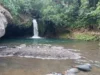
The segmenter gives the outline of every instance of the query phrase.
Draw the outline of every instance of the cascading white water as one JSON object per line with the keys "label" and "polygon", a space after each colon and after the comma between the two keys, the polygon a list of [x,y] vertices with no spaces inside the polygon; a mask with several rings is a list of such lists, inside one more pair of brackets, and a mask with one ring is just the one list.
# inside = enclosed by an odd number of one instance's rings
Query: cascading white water
{"label": "cascading white water", "polygon": [[36,19],[34,19],[32,20],[33,24],[33,33],[34,33],[32,37],[33,38],[41,38],[39,36],[38,29],[38,25]]}

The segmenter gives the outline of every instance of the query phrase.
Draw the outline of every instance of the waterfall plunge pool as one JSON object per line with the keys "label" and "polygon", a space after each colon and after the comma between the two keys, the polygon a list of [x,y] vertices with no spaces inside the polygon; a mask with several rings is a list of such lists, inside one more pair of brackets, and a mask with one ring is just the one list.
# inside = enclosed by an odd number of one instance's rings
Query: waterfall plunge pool
{"label": "waterfall plunge pool", "polygon": [[[64,48],[64,49],[68,50],[68,49],[72,51],[72,52],[79,53],[80,53],[82,58],[76,59],[66,59],[62,60],[64,59],[59,60],[57,59],[52,59],[46,60],[47,59],[42,60],[44,59],[28,58],[23,58],[23,57],[21,58],[16,56],[10,57],[0,57],[0,75],[44,75],[51,72],[62,72],[70,68],[72,68],[70,67],[77,64],[86,63],[91,63],[93,66],[93,70],[91,72],[87,73],[83,74],[85,73],[81,73],[78,75],[99,75],[100,73],[100,58],[99,54],[100,56],[99,42],[91,41],[82,41],[74,40],[58,39],[35,39],[23,38],[25,39],[21,38],[17,38],[19,39],[0,39],[0,46],[7,46],[9,48],[16,46],[20,46],[22,44],[26,44],[26,46],[32,46],[39,48],[37,47],[41,47],[45,48],[44,47],[48,49],[49,48],[50,50],[53,46],[53,50],[55,47],[57,50],[60,49]],[[19,50],[21,50],[20,48]]]}

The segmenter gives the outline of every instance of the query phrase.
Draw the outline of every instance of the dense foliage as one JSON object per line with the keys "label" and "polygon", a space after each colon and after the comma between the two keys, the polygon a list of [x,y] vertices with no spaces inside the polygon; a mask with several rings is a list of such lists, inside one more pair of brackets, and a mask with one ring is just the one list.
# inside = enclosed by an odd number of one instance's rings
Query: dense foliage
{"label": "dense foliage", "polygon": [[19,19],[21,14],[27,15],[31,17],[27,17],[31,20],[33,18],[38,18],[36,19],[41,20],[42,24],[43,24],[47,21],[53,23],[48,23],[48,25],[53,24],[55,26],[51,26],[54,28],[56,26],[57,29],[61,28],[66,30],[66,28],[69,29],[82,29],[95,30],[99,30],[100,28],[100,0],[0,0],[0,3],[4,5],[5,7],[9,9],[14,17],[15,22],[21,22],[21,19]]}

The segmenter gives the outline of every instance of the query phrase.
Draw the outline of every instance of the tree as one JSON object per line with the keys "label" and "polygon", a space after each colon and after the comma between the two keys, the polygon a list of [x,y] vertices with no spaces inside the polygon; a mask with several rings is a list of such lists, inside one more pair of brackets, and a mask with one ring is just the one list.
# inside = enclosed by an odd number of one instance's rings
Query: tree
{"label": "tree", "polygon": [[22,21],[23,21],[20,16],[22,15],[26,16],[27,14],[30,21],[32,18],[36,18],[42,20],[43,23],[44,21],[44,25],[46,20],[47,20],[51,22],[57,27],[60,28],[58,27],[66,28],[70,28],[72,29],[77,28],[75,29],[82,28],[88,28],[86,29],[90,28],[90,30],[93,26],[93,29],[98,27],[100,24],[99,19],[100,21],[100,0],[1,0],[0,4],[1,3],[5,5],[4,6],[8,8],[11,12],[13,15],[15,22],[20,23]]}

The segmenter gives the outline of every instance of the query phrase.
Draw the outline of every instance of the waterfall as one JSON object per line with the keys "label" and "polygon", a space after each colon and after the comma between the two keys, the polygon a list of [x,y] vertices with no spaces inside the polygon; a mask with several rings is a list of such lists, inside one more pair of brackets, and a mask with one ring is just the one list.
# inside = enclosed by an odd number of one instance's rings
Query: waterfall
{"label": "waterfall", "polygon": [[38,29],[38,25],[36,19],[34,19],[32,20],[33,24],[33,33],[34,33],[32,37],[33,38],[41,38],[39,36]]}

